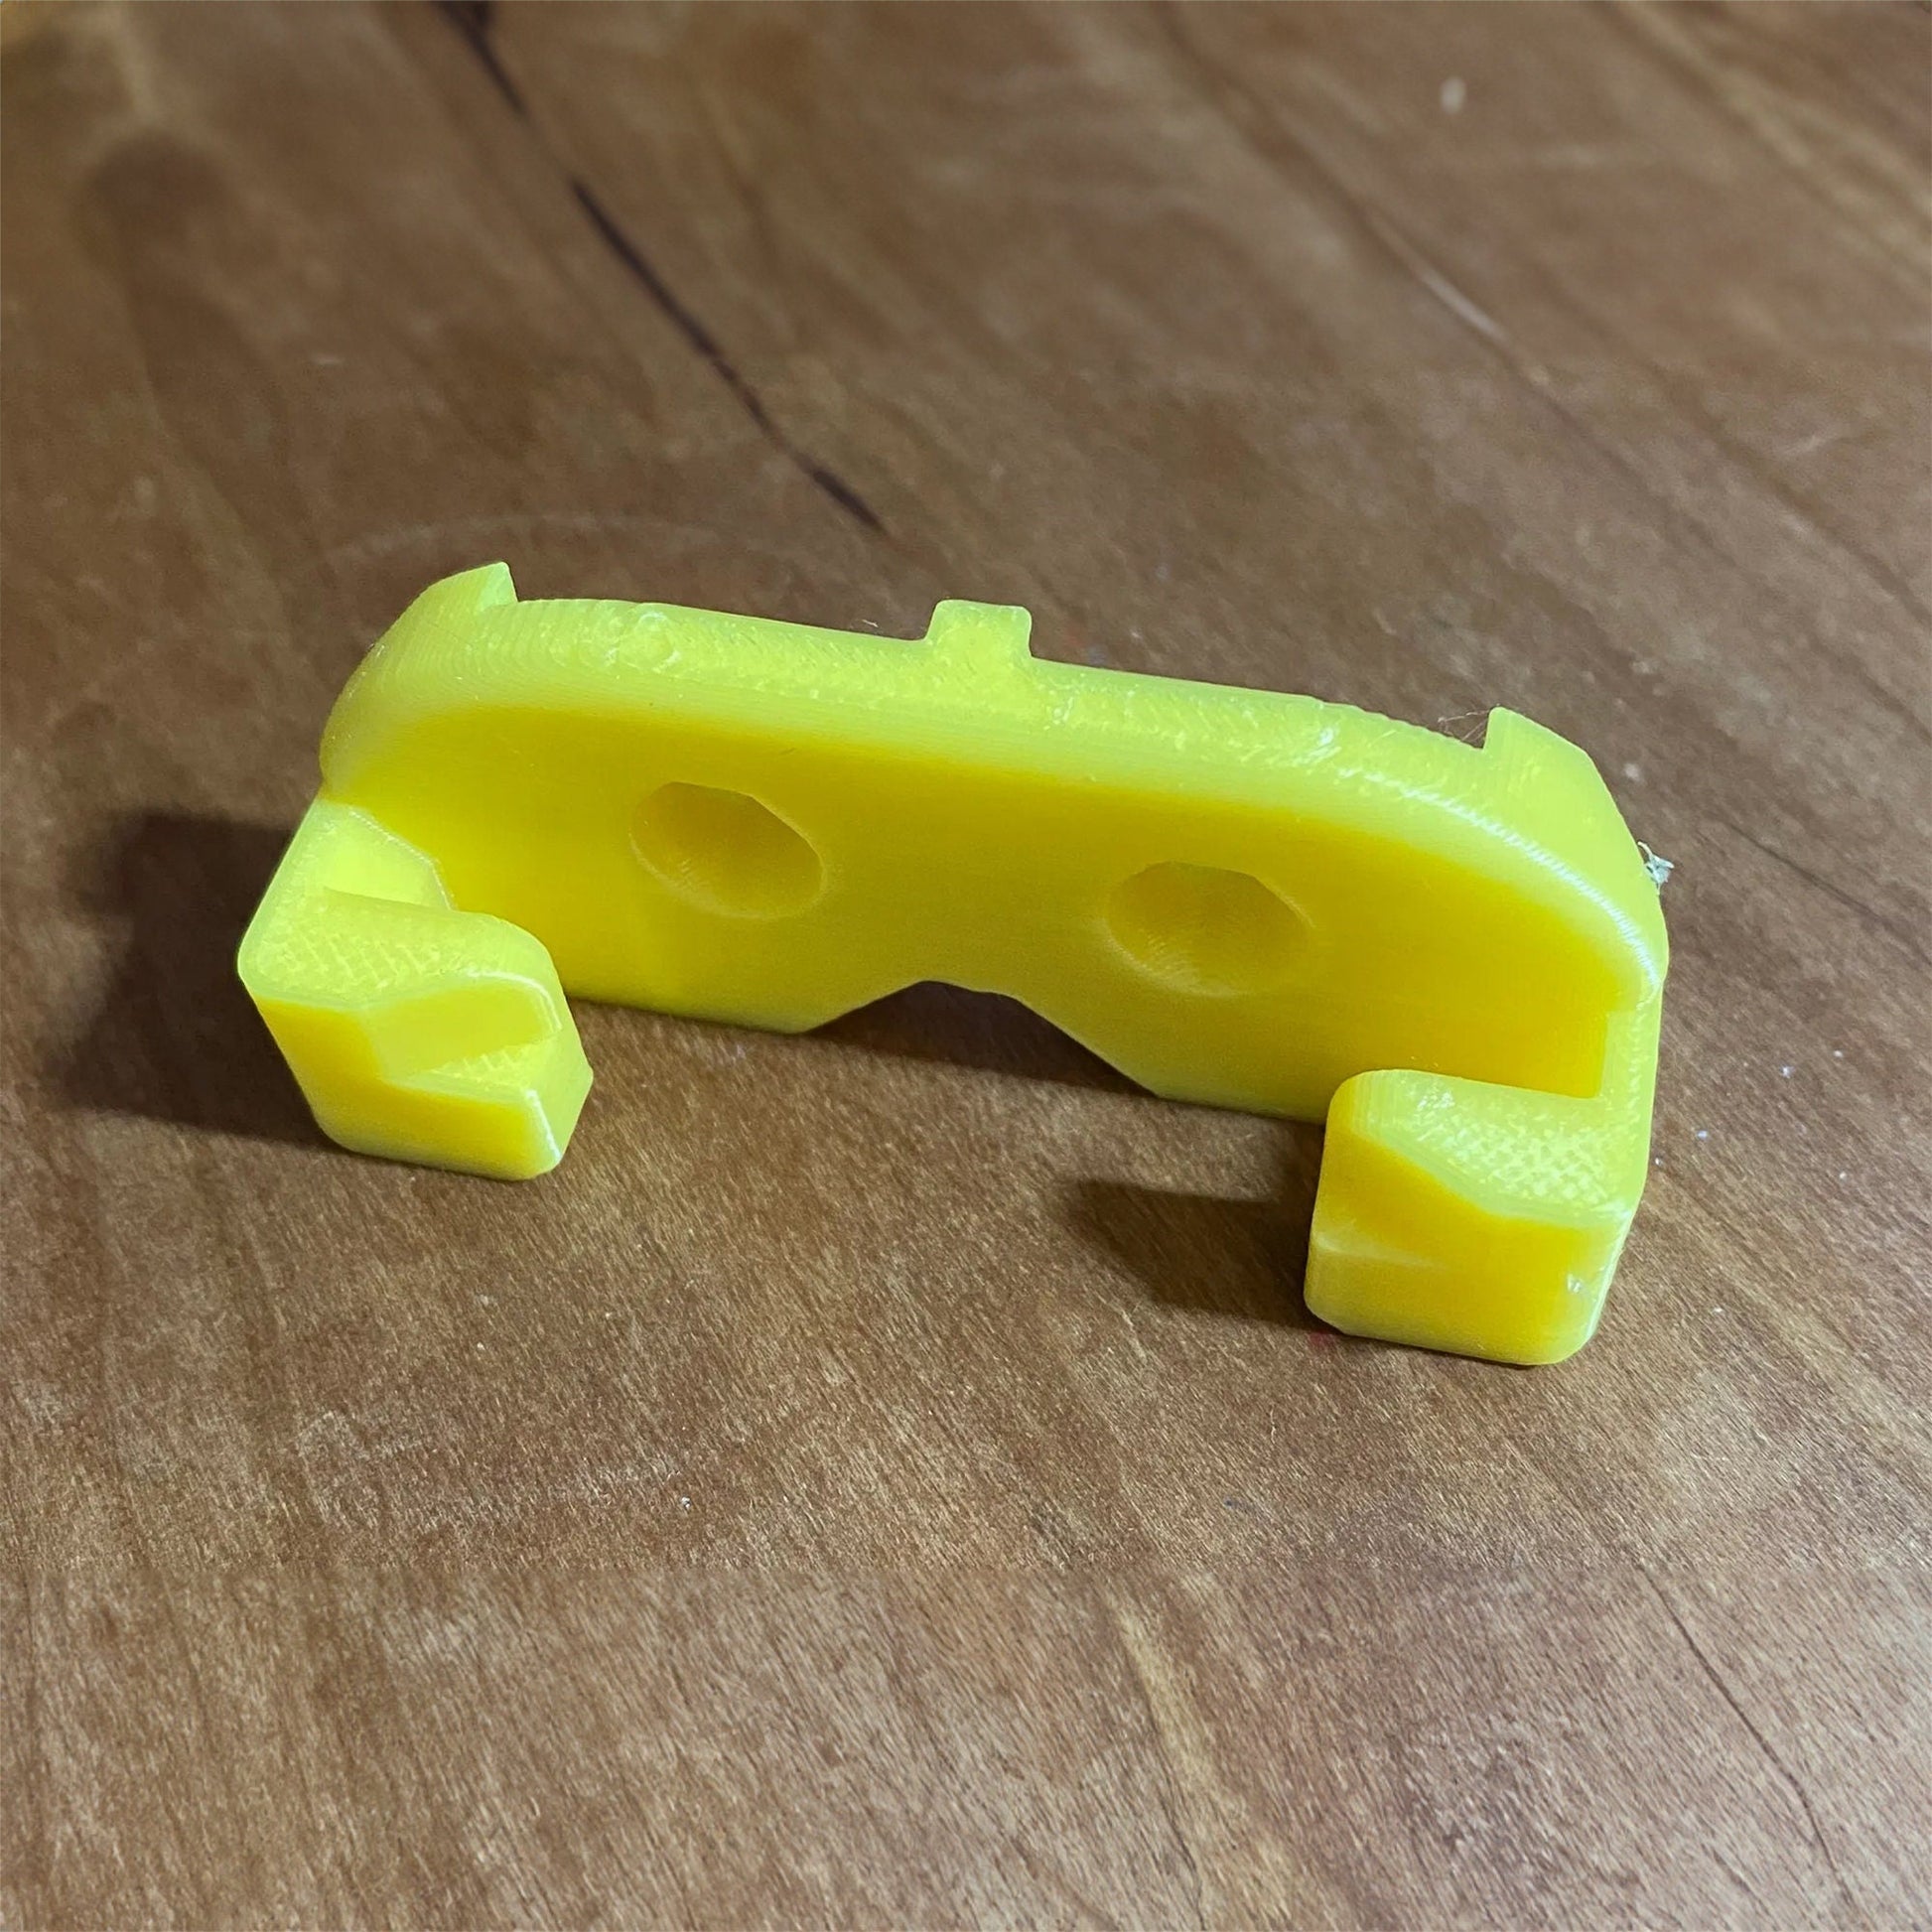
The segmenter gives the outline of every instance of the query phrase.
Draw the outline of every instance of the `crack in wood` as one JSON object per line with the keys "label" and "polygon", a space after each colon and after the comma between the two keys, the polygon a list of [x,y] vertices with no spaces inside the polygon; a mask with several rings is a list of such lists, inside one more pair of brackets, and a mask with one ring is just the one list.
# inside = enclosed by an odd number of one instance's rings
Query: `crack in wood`
{"label": "crack in wood", "polygon": [[529,111],[527,101],[497,55],[490,35],[495,0],[437,0],[440,10],[483,68],[514,112],[529,124],[538,147],[560,172],[602,242],[721,380],[757,428],[801,476],[848,515],[879,535],[889,534],[882,518],[859,490],[828,466],[801,449],[771,415],[759,393],[744,375],[713,333],[678,296],[586,181],[565,166]]}
{"label": "crack in wood", "polygon": [[1750,1735],[1764,1758],[1794,1796],[1809,1827],[1809,1833],[1846,1906],[1857,1908],[1844,1879],[1804,1783],[1791,1771],[1690,1630],[1672,1600],[1647,1566],[1640,1566],[1644,1579],[1705,1677]]}
{"label": "crack in wood", "polygon": [[581,177],[568,176],[572,192],[606,245],[715,372],[764,436],[809,481],[848,513],[876,532],[885,533],[883,521],[861,494],[826,466],[807,456],[772,418],[759,393],[747,380],[703,322],[682,302]]}
{"label": "crack in wood", "polygon": [[464,39],[506,100],[520,117],[529,119],[527,102],[497,55],[491,37],[496,0],[435,0],[439,9]]}
{"label": "crack in wood", "polygon": [[1868,926],[1892,939],[1920,964],[1930,963],[1924,950],[1909,931],[1894,923],[1892,919],[1828,878],[1724,815],[1715,815],[1715,821],[1758,853],[1794,874],[1798,878],[1859,916]]}

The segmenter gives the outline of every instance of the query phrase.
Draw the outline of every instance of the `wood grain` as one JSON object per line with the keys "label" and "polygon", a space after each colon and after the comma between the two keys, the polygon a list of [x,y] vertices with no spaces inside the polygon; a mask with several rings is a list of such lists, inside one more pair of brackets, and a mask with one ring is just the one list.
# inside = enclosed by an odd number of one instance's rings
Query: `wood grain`
{"label": "wood grain", "polygon": [[[0,1919],[11,1925],[1905,1925],[1932,1896],[1932,1592],[1928,1592],[1928,624],[1932,583],[1932,18],[1910,6],[1696,8],[8,7],[4,79],[5,1311]],[[920,988],[801,1040],[586,1010],[598,1088],[565,1168],[522,1188],[357,1161],[319,1142],[231,976],[232,944],[310,788],[324,713],[365,643],[426,580],[500,555],[526,593],[646,597],[910,635],[942,594],[1028,603],[1045,654],[1317,693],[1457,731],[1506,702],[1586,745],[1676,877],[1654,1181],[1599,1339],[1567,1367],[1529,1374],[1341,1340],[1308,1320],[1297,1290],[1318,1136],[1150,1100],[1016,1008]]]}

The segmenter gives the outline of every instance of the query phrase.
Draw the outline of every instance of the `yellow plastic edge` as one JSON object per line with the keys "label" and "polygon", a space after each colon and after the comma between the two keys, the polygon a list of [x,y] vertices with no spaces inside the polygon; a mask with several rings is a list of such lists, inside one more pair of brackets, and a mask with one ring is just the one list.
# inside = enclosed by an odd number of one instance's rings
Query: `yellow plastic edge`
{"label": "yellow plastic edge", "polygon": [[564,994],[795,1032],[932,977],[1020,998],[1158,1094],[1328,1122],[1307,1284],[1311,1310],[1346,1331],[1503,1360],[1554,1362],[1589,1338],[1643,1186],[1667,945],[1654,883],[1594,767],[1581,751],[1512,712],[1494,711],[1481,749],[1340,705],[1033,659],[1024,610],[943,603],[918,643],[648,604],[519,600],[500,563],[432,585],[371,651],[330,717],[321,787],[243,942],[239,969],[327,1133],[356,1150],[506,1177],[540,1173],[562,1156],[591,1080]]}

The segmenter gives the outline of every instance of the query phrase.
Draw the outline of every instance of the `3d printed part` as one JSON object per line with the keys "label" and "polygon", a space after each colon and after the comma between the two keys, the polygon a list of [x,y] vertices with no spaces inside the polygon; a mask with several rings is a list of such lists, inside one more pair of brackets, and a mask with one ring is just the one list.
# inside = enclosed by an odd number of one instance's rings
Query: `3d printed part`
{"label": "3d printed part", "polygon": [[240,973],[327,1132],[348,1148],[510,1178],[538,1174],[561,1159],[591,1079],[564,994],[783,1031],[806,1030],[908,984],[933,978],[1016,997],[1161,1096],[1328,1122],[1306,1288],[1311,1311],[1353,1333],[1524,1363],[1559,1360],[1590,1336],[1644,1183],[1666,945],[1656,886],[1595,769],[1582,751],[1511,712],[1494,710],[1482,748],[1338,705],[1033,659],[1024,610],[943,602],[920,643],[647,604],[517,601],[507,568],[492,564],[426,590],[375,647],[338,702],[322,746],[323,782],[241,945]]}

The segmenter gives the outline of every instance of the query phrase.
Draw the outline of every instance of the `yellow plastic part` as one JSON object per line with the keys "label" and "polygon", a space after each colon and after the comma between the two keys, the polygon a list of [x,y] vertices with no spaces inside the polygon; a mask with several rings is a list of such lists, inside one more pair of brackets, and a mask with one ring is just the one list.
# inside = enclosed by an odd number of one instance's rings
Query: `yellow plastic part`
{"label": "yellow plastic part", "polygon": [[1020,999],[1157,1094],[1328,1123],[1306,1284],[1310,1309],[1348,1332],[1510,1361],[1557,1361],[1592,1333],[1644,1181],[1666,945],[1656,887],[1594,767],[1581,751],[1516,714],[1494,710],[1482,748],[1309,697],[1220,688],[1033,659],[1024,610],[943,602],[921,643],[652,605],[517,601],[507,568],[492,564],[426,590],[372,651],[336,706],[322,746],[323,782],[242,943],[239,971],[328,1133],[348,1148],[506,1177],[535,1175],[560,1160],[591,1080],[564,994],[783,1031],[807,1030],[915,981],[939,979]]}

